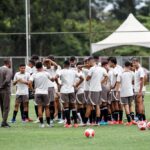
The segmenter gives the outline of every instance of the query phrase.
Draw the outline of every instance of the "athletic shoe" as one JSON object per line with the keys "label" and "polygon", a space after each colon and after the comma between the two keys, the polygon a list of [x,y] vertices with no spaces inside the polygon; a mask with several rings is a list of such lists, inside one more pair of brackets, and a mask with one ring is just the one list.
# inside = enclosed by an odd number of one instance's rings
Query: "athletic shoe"
{"label": "athletic shoe", "polygon": [[51,124],[46,124],[46,127],[51,128],[55,126]]}
{"label": "athletic shoe", "polygon": [[38,117],[33,123],[39,123],[40,122]]}
{"label": "athletic shoe", "polygon": [[6,122],[2,122],[1,125],[2,128],[10,128],[11,126]]}
{"label": "athletic shoe", "polygon": [[137,125],[137,122],[133,120],[132,119],[132,124],[135,125]]}
{"label": "athletic shoe", "polygon": [[40,124],[39,127],[41,128],[45,128],[45,125],[44,124]]}
{"label": "athletic shoe", "polygon": [[138,117],[134,117],[134,119],[137,123],[139,120],[139,118]]}
{"label": "athletic shoe", "polygon": [[132,122],[128,122],[124,124],[126,125],[124,126],[131,126],[132,124]]}
{"label": "athletic shoe", "polygon": [[78,124],[74,124],[74,128],[78,128],[80,126]]}
{"label": "athletic shoe", "polygon": [[112,121],[112,125],[118,125],[120,123],[117,121]]}
{"label": "athletic shoe", "polygon": [[12,118],[10,122],[11,123],[16,123],[16,119],[14,119]]}
{"label": "athletic shoe", "polygon": [[109,126],[110,125],[113,125],[113,121],[108,121]]}
{"label": "athletic shoe", "polygon": [[104,125],[108,125],[108,122],[102,121],[98,124],[103,126]]}
{"label": "athletic shoe", "polygon": [[59,124],[63,124],[65,121],[62,119],[60,119],[58,123]]}
{"label": "athletic shoe", "polygon": [[71,128],[73,126],[70,124],[65,124],[64,127],[67,128]]}
{"label": "athletic shoe", "polygon": [[124,124],[123,121],[119,121],[117,122],[121,125]]}

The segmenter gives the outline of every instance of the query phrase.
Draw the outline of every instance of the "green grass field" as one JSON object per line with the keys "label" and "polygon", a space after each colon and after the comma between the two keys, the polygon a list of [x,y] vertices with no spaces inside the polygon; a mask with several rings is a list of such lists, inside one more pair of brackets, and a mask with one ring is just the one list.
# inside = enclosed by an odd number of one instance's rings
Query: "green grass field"
{"label": "green grass field", "polygon": [[[91,139],[85,138],[83,134],[86,127],[81,127],[76,129],[74,128],[66,129],[61,125],[57,125],[53,128],[45,128],[43,129],[39,128],[38,124],[29,123],[23,124],[20,120],[20,113],[18,113],[17,119],[17,123],[10,125],[13,126],[9,129],[0,128],[0,150],[60,150],[58,149],[65,150],[92,150],[90,149],[97,150],[95,149],[104,150],[150,150],[150,131],[139,131],[136,126],[128,127],[121,125],[94,127],[92,128],[96,131],[95,137]],[[145,105],[146,109],[147,119],[150,120],[150,95],[146,95],[145,100]],[[33,106],[33,100],[30,103],[30,117],[35,119],[34,111]],[[9,117],[9,121],[12,116],[13,107],[14,103],[14,97],[12,97],[11,107],[11,111]]]}

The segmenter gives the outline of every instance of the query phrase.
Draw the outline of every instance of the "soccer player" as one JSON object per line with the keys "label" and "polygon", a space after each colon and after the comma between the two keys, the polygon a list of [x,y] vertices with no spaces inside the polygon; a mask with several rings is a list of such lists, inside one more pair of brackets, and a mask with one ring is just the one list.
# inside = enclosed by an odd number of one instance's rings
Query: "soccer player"
{"label": "soccer player", "polygon": [[136,124],[136,123],[133,119],[132,121],[132,117],[130,113],[130,107],[129,107],[131,104],[133,100],[133,94],[134,96],[133,89],[134,73],[132,72],[130,68],[131,68],[131,63],[127,61],[126,63],[125,61],[125,67],[121,75],[120,73],[117,78],[116,93],[116,98],[118,93],[119,95],[119,89],[120,91],[121,103],[123,106],[126,114],[127,120],[128,122],[124,125],[131,126],[132,124]]}
{"label": "soccer player", "polygon": [[[110,122],[111,120],[111,116],[110,101],[110,94],[111,84],[109,70],[108,61],[103,61],[102,64],[101,64],[105,71],[107,72],[108,76],[107,80],[103,83],[102,84],[102,100],[101,111],[101,115],[100,119],[101,119],[100,125],[107,125],[109,120]],[[108,117],[108,113],[109,111],[109,115]],[[103,121],[102,119],[103,117]]]}
{"label": "soccer player", "polygon": [[14,77],[13,85],[16,85],[16,90],[17,88],[16,95],[15,108],[13,114],[13,118],[11,119],[11,123],[17,122],[16,121],[16,116],[18,112],[18,109],[21,103],[23,103],[23,109],[24,113],[23,114],[25,115],[21,116],[24,118],[21,118],[25,121],[28,120],[29,116],[28,118],[28,103],[29,97],[28,99],[29,94],[28,96],[29,92],[28,94],[29,86],[28,87],[29,83],[30,74],[26,72],[25,71],[25,64],[20,64],[19,68],[19,72],[16,73]]}
{"label": "soccer player", "polygon": [[107,73],[103,71],[105,70],[97,64],[96,60],[91,58],[90,61],[90,65],[92,66],[89,70],[88,75],[86,79],[88,81],[90,81],[89,94],[88,102],[87,103],[87,107],[86,111],[84,124],[86,125],[88,120],[89,115],[90,116],[93,105],[94,106],[96,110],[96,122],[97,126],[100,120],[100,111],[101,97],[101,93],[102,89],[101,85],[103,81],[107,79]]}
{"label": "soccer player", "polygon": [[1,67],[0,68],[0,104],[2,115],[2,120],[3,118],[1,125],[1,127],[4,127],[9,128],[10,126],[7,122],[7,120],[10,108],[10,98],[11,90],[10,92],[11,82],[12,76],[12,72],[10,68],[11,68],[11,61],[9,59],[5,59],[4,61],[4,65]]}
{"label": "soccer player", "polygon": [[116,97],[116,86],[117,78],[120,73],[121,75],[123,70],[122,67],[117,64],[117,59],[114,57],[109,57],[108,60],[109,65],[112,69],[111,86],[112,100],[111,104],[112,106],[112,114],[114,121],[113,123],[116,124],[123,124],[122,117],[123,119],[123,114],[122,105],[120,103],[120,98],[119,93],[117,96],[119,97]]}
{"label": "soccer player", "polygon": [[139,121],[145,121],[146,119],[144,108],[144,102],[143,100],[145,88],[144,90],[144,79],[145,75],[144,70],[141,66],[141,65],[138,59],[137,58],[133,58],[132,61],[133,67],[135,68],[134,79],[134,87],[135,97],[135,101],[137,108],[137,110]]}
{"label": "soccer player", "polygon": [[40,122],[40,127],[42,128],[46,127],[45,126],[43,119],[43,107],[45,110],[47,124],[47,127],[51,127],[50,122],[50,112],[49,107],[50,101],[48,96],[48,92],[49,80],[53,81],[54,79],[50,76],[51,75],[43,70],[43,66],[42,62],[37,62],[36,65],[37,73],[32,74],[32,76],[30,78],[30,88],[32,88],[32,84],[34,81],[35,91],[35,101],[38,107],[38,114]]}
{"label": "soccer player", "polygon": [[[74,127],[76,128],[78,127],[77,120],[77,116],[76,103],[75,92],[75,88],[77,88],[83,81],[83,77],[78,75],[77,72],[72,69],[70,69],[70,65],[69,61],[65,61],[64,64],[64,69],[61,70],[57,72],[56,78],[60,78],[61,82],[60,94],[60,98],[64,108],[65,117],[67,121],[67,122],[64,127],[68,128],[72,127],[71,123],[70,114],[70,110],[72,110],[72,113],[74,121]],[[75,84],[76,78],[80,78],[79,82]]]}

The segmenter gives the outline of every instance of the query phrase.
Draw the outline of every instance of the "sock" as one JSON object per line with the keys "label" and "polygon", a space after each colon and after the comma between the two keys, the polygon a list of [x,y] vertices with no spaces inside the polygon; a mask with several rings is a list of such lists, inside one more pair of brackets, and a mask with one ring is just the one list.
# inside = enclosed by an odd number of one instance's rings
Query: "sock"
{"label": "sock", "polygon": [[101,108],[100,112],[101,111],[100,116],[100,120],[101,122],[104,115],[104,110],[102,106]]}
{"label": "sock", "polygon": [[89,120],[91,124],[93,120],[93,112],[91,110],[91,113],[89,117]]}
{"label": "sock", "polygon": [[121,109],[119,112],[119,121],[122,121],[123,117],[123,111]]}
{"label": "sock", "polygon": [[40,117],[39,119],[41,124],[43,124],[43,117]]}
{"label": "sock", "polygon": [[17,115],[18,111],[14,111],[13,114],[13,120],[15,120]]}
{"label": "sock", "polygon": [[24,111],[25,119],[26,119],[30,118],[28,116],[28,111]]}
{"label": "sock", "polygon": [[112,112],[112,117],[114,121],[115,119],[115,112]]}
{"label": "sock", "polygon": [[108,108],[106,106],[103,111],[104,115],[104,121],[107,122],[108,120]]}
{"label": "sock", "polygon": [[50,124],[50,117],[46,117],[47,124],[51,125]]}
{"label": "sock", "polygon": [[96,120],[96,110],[94,110],[96,109],[92,110],[92,122],[94,122],[95,124]]}
{"label": "sock", "polygon": [[65,119],[65,113],[66,112],[62,111],[62,117],[64,121]]}
{"label": "sock", "polygon": [[67,119],[67,124],[70,125],[71,123],[70,116],[70,112],[69,108],[65,108],[67,109],[64,109],[65,118]]}
{"label": "sock", "polygon": [[52,121],[54,118],[54,106],[52,105],[49,106],[50,110],[50,117]]}
{"label": "sock", "polygon": [[58,114],[58,119],[61,119],[61,111],[59,111]]}
{"label": "sock", "polygon": [[138,117],[140,121],[143,121],[143,115],[142,114],[138,114],[139,117]]}
{"label": "sock", "polygon": [[131,118],[130,114],[126,114],[127,120],[129,122],[131,122]]}
{"label": "sock", "polygon": [[98,124],[100,120],[100,117],[96,117],[96,124]]}
{"label": "sock", "polygon": [[88,119],[89,118],[85,117],[84,122],[84,124],[87,124]]}
{"label": "sock", "polygon": [[134,112],[131,112],[130,115],[131,117],[133,121],[134,119]]}
{"label": "sock", "polygon": [[77,112],[74,108],[72,111],[72,112],[74,123],[75,124],[77,124]]}
{"label": "sock", "polygon": [[85,116],[84,108],[80,108],[79,110],[82,120],[82,122],[84,122]]}
{"label": "sock", "polygon": [[36,105],[34,105],[35,111],[37,117],[38,119],[38,106]]}
{"label": "sock", "polygon": [[119,113],[120,112],[116,111],[114,113],[114,120],[117,121],[118,121],[118,117]]}
{"label": "sock", "polygon": [[146,119],[146,118],[145,114],[141,115],[143,116],[143,121],[147,120]]}
{"label": "sock", "polygon": [[109,113],[107,117],[108,121],[112,121],[111,113],[110,115]]}

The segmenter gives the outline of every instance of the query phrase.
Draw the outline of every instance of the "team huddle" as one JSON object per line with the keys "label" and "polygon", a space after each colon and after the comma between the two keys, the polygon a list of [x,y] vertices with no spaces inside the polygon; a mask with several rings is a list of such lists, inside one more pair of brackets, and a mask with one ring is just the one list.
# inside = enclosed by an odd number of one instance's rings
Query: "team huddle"
{"label": "team huddle", "polygon": [[[15,124],[18,111],[20,109],[23,122],[31,122],[29,115],[30,98],[34,100],[35,113],[38,119],[34,122],[39,124],[41,128],[54,126],[53,122],[57,117],[62,124],[63,122],[65,128],[84,126],[90,125],[94,126],[103,125],[123,124],[127,126],[135,125],[141,121],[146,121],[144,105],[144,96],[146,89],[145,84],[147,79],[147,75],[141,65],[138,59],[134,57],[131,61],[126,61],[123,67],[119,66],[115,57],[109,57],[107,60],[100,62],[98,57],[91,57],[87,58],[82,62],[77,62],[76,57],[70,57],[70,59],[64,61],[62,69],[56,62],[54,56],[48,56],[42,62],[37,55],[32,56],[27,65],[23,64],[19,64],[19,71],[13,76],[13,85],[16,86],[16,91],[15,104],[12,118],[10,122]],[[10,127],[7,121],[10,104],[10,90],[12,77],[10,60],[4,60],[4,66],[0,67],[0,103],[2,115],[2,119],[1,127]],[[127,122],[123,123],[123,111],[126,114]],[[44,114],[45,112],[45,119],[43,119]],[[44,124],[46,119],[46,125]]]}

